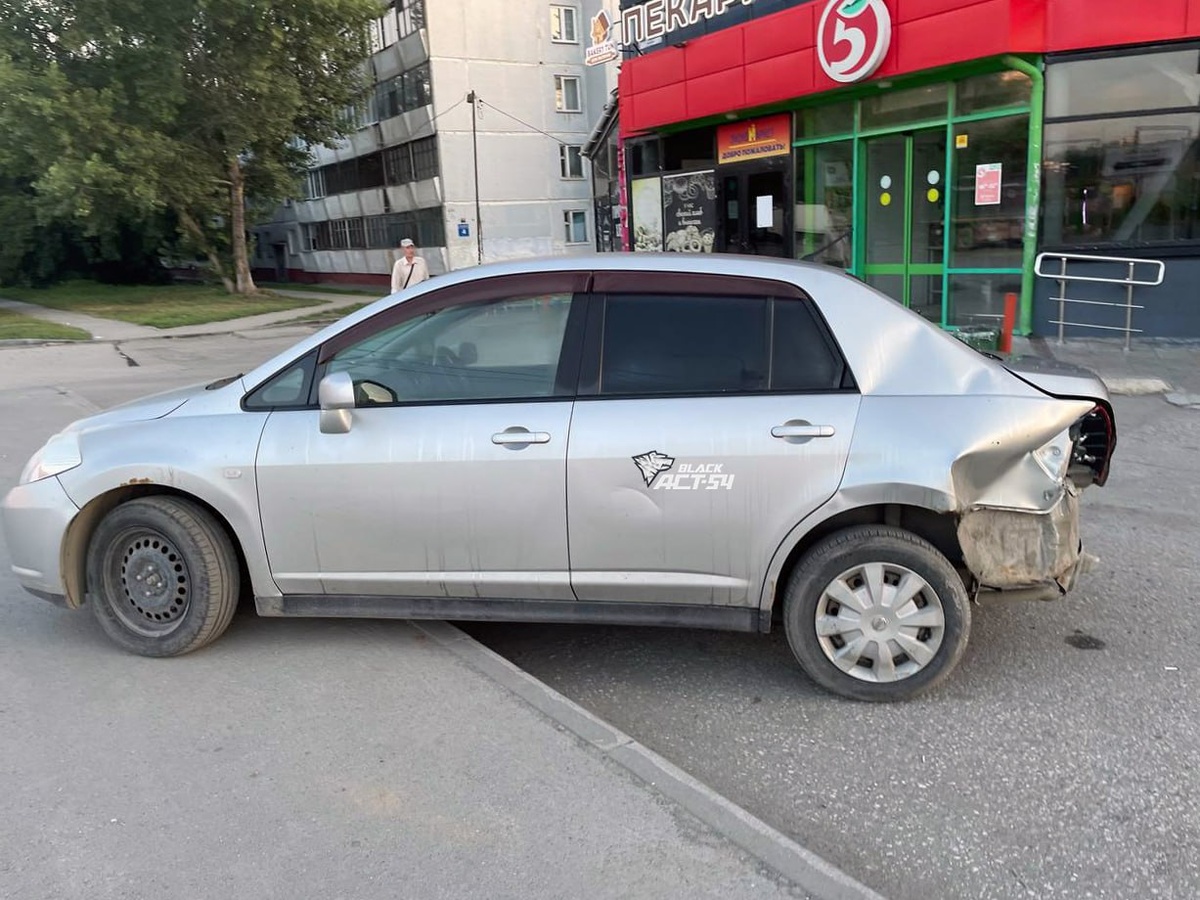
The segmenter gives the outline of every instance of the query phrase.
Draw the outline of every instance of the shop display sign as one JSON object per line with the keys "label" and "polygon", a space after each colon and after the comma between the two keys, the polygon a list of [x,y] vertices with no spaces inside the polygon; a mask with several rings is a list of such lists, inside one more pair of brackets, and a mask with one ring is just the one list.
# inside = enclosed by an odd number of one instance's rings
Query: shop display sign
{"label": "shop display sign", "polygon": [[976,165],[976,170],[974,196],[975,206],[1000,205],[1002,201],[1002,163]]}
{"label": "shop display sign", "polygon": [[589,66],[600,65],[618,59],[620,54],[616,42],[613,38],[613,25],[607,13],[602,8],[597,15],[592,18],[590,31],[592,43],[585,52],[585,64]]}
{"label": "shop display sign", "polygon": [[716,179],[714,169],[698,172],[662,177],[663,224],[663,249],[668,252],[711,253],[714,249],[716,225]]}
{"label": "shop display sign", "polygon": [[891,44],[892,32],[892,18],[885,0],[828,0],[819,22],[816,44],[821,68],[829,78],[838,83],[848,84],[867,79],[878,69],[886,57]]}
{"label": "shop display sign", "polygon": [[646,0],[646,2],[624,9],[621,14],[622,34],[624,41],[629,44],[661,39],[669,33],[704,21],[718,18],[726,13],[731,7],[752,5],[753,0]]}
{"label": "shop display sign", "polygon": [[663,247],[663,194],[662,179],[658,177],[633,179],[631,187],[632,225],[632,248],[634,252],[660,252]]}
{"label": "shop display sign", "polygon": [[787,155],[791,152],[791,114],[785,113],[719,127],[717,137],[717,158],[720,165]]}

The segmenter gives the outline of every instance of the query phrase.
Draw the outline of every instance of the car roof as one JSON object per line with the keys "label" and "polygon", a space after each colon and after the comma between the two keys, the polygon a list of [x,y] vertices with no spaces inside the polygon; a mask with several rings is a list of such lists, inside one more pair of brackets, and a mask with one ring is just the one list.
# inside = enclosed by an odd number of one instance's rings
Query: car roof
{"label": "car roof", "polygon": [[833,331],[863,393],[899,394],[1026,393],[1032,389],[996,362],[988,359],[939,327],[838,267],[783,258],[728,254],[593,252],[559,256],[531,257],[488,263],[439,275],[408,291],[402,300],[390,294],[301,341],[244,375],[244,388],[253,388],[324,341],[389,307],[432,292],[485,279],[533,273],[621,271],[731,276],[781,281],[797,286],[811,297]]}

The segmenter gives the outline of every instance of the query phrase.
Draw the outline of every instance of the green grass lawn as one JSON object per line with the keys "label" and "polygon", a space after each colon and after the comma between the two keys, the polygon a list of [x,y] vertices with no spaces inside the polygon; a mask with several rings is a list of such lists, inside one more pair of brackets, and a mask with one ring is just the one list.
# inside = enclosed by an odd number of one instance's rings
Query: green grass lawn
{"label": "green grass lawn", "polygon": [[0,309],[0,340],[13,340],[17,339],[34,340],[90,340],[92,335],[82,329],[44,321],[5,309]]}
{"label": "green grass lawn", "polygon": [[281,297],[269,293],[253,297],[240,297],[228,294],[220,287],[192,285],[136,286],[117,286],[77,280],[42,289],[18,288],[0,288],[0,296],[51,308],[160,328],[168,328],[222,321],[254,315],[319,305],[320,299]]}

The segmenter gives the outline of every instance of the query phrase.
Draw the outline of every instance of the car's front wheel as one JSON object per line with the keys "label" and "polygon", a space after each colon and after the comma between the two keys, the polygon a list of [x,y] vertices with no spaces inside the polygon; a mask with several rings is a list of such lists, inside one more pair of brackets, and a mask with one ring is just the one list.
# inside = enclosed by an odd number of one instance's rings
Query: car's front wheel
{"label": "car's front wheel", "polygon": [[970,601],[962,580],[945,556],[928,542],[914,534],[889,526],[860,526],[833,533],[814,546],[797,565],[786,588],[784,603],[785,631],[793,653],[808,676],[834,694],[865,701],[892,701],[908,699],[939,684],[956,667],[966,647],[970,628]]}
{"label": "car's front wheel", "polygon": [[204,508],[186,499],[165,496],[140,498],[120,505],[106,515],[91,538],[87,559],[88,600],[103,631],[119,645],[137,654],[154,657],[177,656],[197,649],[216,639],[228,626],[237,607],[240,580],[237,555],[227,533]]}

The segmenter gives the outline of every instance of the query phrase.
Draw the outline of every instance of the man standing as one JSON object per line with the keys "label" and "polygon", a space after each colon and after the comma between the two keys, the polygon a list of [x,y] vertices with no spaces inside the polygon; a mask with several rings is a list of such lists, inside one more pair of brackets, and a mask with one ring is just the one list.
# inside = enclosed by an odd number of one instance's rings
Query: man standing
{"label": "man standing", "polygon": [[414,242],[410,239],[406,238],[399,243],[404,255],[397,260],[393,268],[391,280],[391,289],[393,294],[420,283],[430,278],[426,262],[422,257],[416,255]]}

